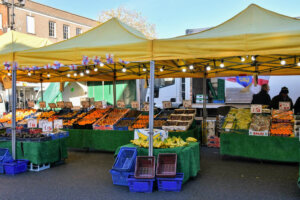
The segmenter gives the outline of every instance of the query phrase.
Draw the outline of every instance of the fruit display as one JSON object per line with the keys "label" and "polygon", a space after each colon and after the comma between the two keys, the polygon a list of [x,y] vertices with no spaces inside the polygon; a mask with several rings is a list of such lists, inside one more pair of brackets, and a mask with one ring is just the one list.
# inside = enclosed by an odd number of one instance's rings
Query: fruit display
{"label": "fruit display", "polygon": [[164,125],[166,122],[166,120],[154,120],[154,127],[159,128],[161,128],[163,125],[164,127]]}
{"label": "fruit display", "polygon": [[175,109],[174,114],[196,114],[196,110],[194,109]]}
{"label": "fruit display", "polygon": [[131,126],[134,120],[120,120],[116,125],[116,127],[127,127]]}
{"label": "fruit display", "polygon": [[56,114],[54,111],[50,111],[46,112],[42,112],[38,117],[38,119],[42,119],[49,118]]}
{"label": "fruit display", "polygon": [[274,110],[272,112],[272,123],[270,131],[270,135],[273,136],[277,136],[290,137],[294,136],[293,130],[294,126],[294,120],[293,113],[292,111]]}
{"label": "fruit display", "polygon": [[169,118],[169,116],[175,111],[171,110],[164,110],[162,111],[158,114],[157,119],[165,119]]}
{"label": "fruit display", "polygon": [[105,117],[100,119],[93,124],[93,128],[96,129],[104,129],[104,125],[105,126],[107,127],[105,128],[110,130],[113,129],[113,125],[115,125],[119,120],[125,116],[128,111],[129,113],[129,109],[113,109],[112,111],[108,113]]}
{"label": "fruit display", "polygon": [[[16,120],[17,122],[24,119],[26,117],[35,113],[36,113],[36,110],[34,109],[17,109],[16,112]],[[10,113],[6,115],[5,115],[0,119],[0,123],[7,123],[11,124],[11,122],[12,114]]]}
{"label": "fruit display", "polygon": [[149,123],[149,115],[141,115],[138,119],[133,125],[132,128],[137,129],[147,128]]}
{"label": "fruit display", "polygon": [[141,113],[141,111],[135,110],[129,110],[129,111],[125,116],[124,118],[137,118]]}
{"label": "fruit display", "polygon": [[[171,148],[182,147],[186,146],[190,143],[192,142],[196,142],[198,141],[194,138],[190,137],[185,140],[187,141],[184,141],[181,137],[177,137],[173,136],[168,138],[163,141],[159,138],[154,139],[153,142],[153,147],[156,148]],[[149,146],[149,141],[141,138],[138,139],[132,140],[131,139],[131,143],[136,145],[140,147],[148,148]]]}
{"label": "fruit display", "polygon": [[269,115],[255,114],[252,116],[252,120],[250,126],[250,128],[249,129],[253,131],[269,131],[270,126],[271,116]]}
{"label": "fruit display", "polygon": [[99,119],[103,117],[106,113],[107,111],[108,113],[109,109],[94,109],[91,111],[81,119],[77,122],[80,126],[92,124],[98,120]]}
{"label": "fruit display", "polygon": [[241,109],[231,108],[225,119],[224,123],[222,127],[224,129],[234,129],[247,130],[249,127],[251,120],[251,114],[250,109]]}
{"label": "fruit display", "polygon": [[62,114],[57,117],[60,119],[71,119],[75,117],[77,115],[79,111],[74,111],[70,112],[67,113],[63,114]]}

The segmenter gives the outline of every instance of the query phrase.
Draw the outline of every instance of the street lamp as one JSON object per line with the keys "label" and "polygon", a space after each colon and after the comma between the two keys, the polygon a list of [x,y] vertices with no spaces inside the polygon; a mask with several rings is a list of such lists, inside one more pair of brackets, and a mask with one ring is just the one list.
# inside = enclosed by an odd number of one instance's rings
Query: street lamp
{"label": "street lamp", "polygon": [[[15,19],[14,9],[15,5],[17,7],[24,7],[26,2],[26,0],[17,0],[16,4],[14,1],[14,0],[11,1],[7,0],[0,0],[3,2],[0,2],[4,5],[5,5],[9,8],[11,7],[12,9],[12,13],[11,18],[12,16],[11,24],[10,26],[11,30],[14,30],[15,27],[14,26],[15,22],[14,17]],[[9,11],[9,9],[7,10]]]}

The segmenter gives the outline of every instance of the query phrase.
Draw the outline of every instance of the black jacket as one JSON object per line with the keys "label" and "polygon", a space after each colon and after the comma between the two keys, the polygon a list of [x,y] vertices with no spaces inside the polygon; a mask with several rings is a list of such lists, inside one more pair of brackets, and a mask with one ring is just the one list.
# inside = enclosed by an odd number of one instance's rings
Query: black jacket
{"label": "black jacket", "polygon": [[251,104],[255,104],[268,105],[270,108],[271,100],[270,96],[265,90],[261,90],[258,94],[254,94],[253,97]]}
{"label": "black jacket", "polygon": [[299,116],[300,112],[300,96],[296,101],[296,102],[294,106],[294,114],[298,114]]}
{"label": "black jacket", "polygon": [[285,97],[285,98],[280,94],[274,97],[273,98],[271,102],[271,108],[275,109],[279,109],[279,102],[290,102],[291,106],[291,109],[293,109],[293,103],[290,97],[288,96]]}

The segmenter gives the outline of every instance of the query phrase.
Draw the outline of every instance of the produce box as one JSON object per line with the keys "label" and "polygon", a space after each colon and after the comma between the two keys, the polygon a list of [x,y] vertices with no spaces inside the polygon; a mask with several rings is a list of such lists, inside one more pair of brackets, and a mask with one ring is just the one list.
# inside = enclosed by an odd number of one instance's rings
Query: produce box
{"label": "produce box", "polygon": [[112,130],[114,129],[114,125],[129,112],[129,109],[113,109],[111,112],[107,113],[107,115],[100,119],[96,121],[93,125],[93,129],[96,130]]}

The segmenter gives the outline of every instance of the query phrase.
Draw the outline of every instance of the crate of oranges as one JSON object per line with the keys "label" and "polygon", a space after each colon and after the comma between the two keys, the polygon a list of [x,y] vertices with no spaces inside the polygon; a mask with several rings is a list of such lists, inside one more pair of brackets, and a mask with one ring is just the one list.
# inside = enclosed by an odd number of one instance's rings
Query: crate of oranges
{"label": "crate of oranges", "polygon": [[76,124],[75,123],[76,128],[83,129],[92,129],[92,125],[99,119],[101,119],[106,116],[107,112],[111,109],[108,108],[106,109],[92,109],[92,110],[88,112],[89,113],[82,118],[83,119],[78,120]]}
{"label": "crate of oranges", "polygon": [[119,120],[125,116],[128,111],[129,113],[129,109],[113,109],[112,111],[108,113],[105,117],[100,119],[93,124],[93,129],[96,130],[113,130],[114,126]]}

